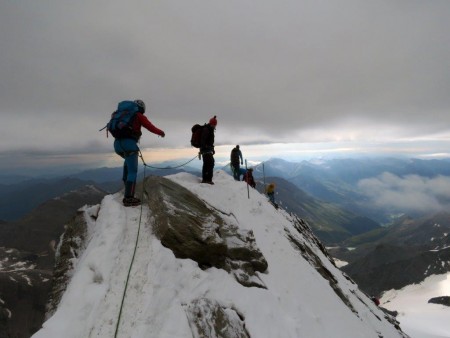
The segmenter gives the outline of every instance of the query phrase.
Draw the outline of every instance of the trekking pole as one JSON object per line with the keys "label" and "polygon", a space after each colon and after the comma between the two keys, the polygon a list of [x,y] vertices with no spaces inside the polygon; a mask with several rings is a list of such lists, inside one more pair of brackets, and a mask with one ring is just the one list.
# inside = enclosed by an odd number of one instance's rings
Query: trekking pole
{"label": "trekking pole", "polygon": [[263,172],[263,176],[264,188],[266,186],[265,177],[265,171],[264,162],[262,162]]}
{"label": "trekking pole", "polygon": [[248,173],[247,160],[245,160],[246,173],[247,177],[246,181],[247,185],[248,199],[250,198],[249,193],[249,182],[248,184],[249,178]]}

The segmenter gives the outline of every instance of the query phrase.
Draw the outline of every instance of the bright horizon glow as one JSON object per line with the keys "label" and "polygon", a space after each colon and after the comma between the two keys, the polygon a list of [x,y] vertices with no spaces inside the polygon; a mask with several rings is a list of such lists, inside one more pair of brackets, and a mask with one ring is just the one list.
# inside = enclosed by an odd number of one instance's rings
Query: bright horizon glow
{"label": "bright horizon glow", "polygon": [[[251,161],[259,162],[272,158],[281,158],[292,161],[296,161],[307,160],[315,158],[321,158],[371,156],[386,156],[415,157],[427,159],[438,158],[446,158],[450,157],[450,153],[446,152],[437,152],[425,145],[419,146],[408,144],[401,146],[393,147],[388,144],[380,143],[365,144],[350,142],[325,143],[320,142],[316,143],[278,143],[254,145],[240,144],[243,157]],[[152,162],[160,162],[187,159],[194,157],[198,154],[198,149],[192,148],[179,148],[175,149],[163,148],[158,149],[144,148],[142,151],[144,158],[153,158]],[[215,155],[216,159],[228,159],[231,149],[236,145],[220,145],[215,147],[216,153]]]}
{"label": "bright horizon glow", "polygon": [[[409,141],[396,143],[376,142],[369,143],[353,142],[327,142],[305,143],[279,143],[246,145],[244,142],[240,144],[244,159],[247,159],[249,163],[258,163],[273,158],[279,158],[293,162],[298,162],[305,160],[342,158],[347,157],[403,157],[429,159],[441,159],[450,158],[450,143],[440,142],[420,142]],[[117,167],[122,165],[123,161],[119,156],[115,154],[111,146],[110,151],[86,153],[72,153],[66,154],[56,153],[39,153],[31,152],[0,155],[4,160],[0,162],[0,174],[39,174],[65,170],[74,172],[80,170],[104,167]],[[156,164],[168,161],[182,163],[197,156],[198,149],[191,147],[182,148],[142,147],[142,153],[147,164]],[[225,144],[215,146],[216,152],[215,157],[217,166],[228,162],[231,150],[236,144]],[[9,161],[10,156],[14,156],[14,161]]]}

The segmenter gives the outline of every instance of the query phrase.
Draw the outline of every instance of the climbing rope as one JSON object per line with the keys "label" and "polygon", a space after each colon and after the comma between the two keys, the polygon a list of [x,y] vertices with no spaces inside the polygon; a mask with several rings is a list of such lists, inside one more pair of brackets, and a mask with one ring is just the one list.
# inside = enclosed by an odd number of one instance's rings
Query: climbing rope
{"label": "climbing rope", "polygon": [[144,168],[147,167],[155,169],[162,169],[160,170],[169,169],[176,169],[184,166],[188,164],[198,157],[197,155],[193,158],[186,162],[177,166],[171,167],[159,167],[151,166],[146,163],[140,150],[139,151],[139,156],[143,162]]}
{"label": "climbing rope", "polygon": [[[117,338],[118,333],[121,319],[124,302],[125,299],[131,272],[132,268],[135,258],[137,250],[140,233],[142,216],[143,210],[143,203],[142,203],[144,195],[144,183],[143,183],[141,195],[141,203],[139,221],[138,225],[138,229],[136,239],[134,250],[129,268],[126,280],[122,298],[119,312],[115,331],[114,338]],[[144,169],[143,182],[145,182],[146,171],[144,165]]]}
{"label": "climbing rope", "polygon": [[[121,320],[124,303],[126,296],[128,286],[132,268],[135,258],[138,246],[139,239],[140,233],[143,210],[143,204],[141,203],[139,219],[138,228],[134,249],[132,257],[128,271],[126,279],[120,307],[115,330],[114,338],[117,338]],[[155,169],[162,169],[160,170],[169,169],[174,169],[182,167],[188,164],[198,157],[197,155],[193,158],[186,162],[177,166],[171,167],[157,167],[151,166],[146,163],[142,154],[140,150],[138,150],[138,154],[142,161],[144,166],[143,182],[145,182],[146,174],[146,169],[147,167]],[[141,197],[141,201],[143,201],[144,193],[144,183],[142,187]],[[227,166],[231,164],[232,163],[228,163]],[[256,165],[255,167],[260,166]],[[247,166],[247,160],[246,163]],[[264,169],[264,163],[263,166]]]}
{"label": "climbing rope", "polygon": [[[131,273],[132,268],[135,258],[137,250],[140,233],[142,217],[143,209],[143,203],[141,202],[140,213],[139,218],[138,229],[133,253],[126,279],[122,298],[120,307],[117,321],[115,331],[114,338],[118,338],[117,337],[119,330],[122,313],[127,290]],[[157,169],[173,169],[181,167],[193,161],[197,156],[190,160],[178,166],[172,167],[157,167],[151,166],[146,163],[140,150],[138,150],[138,154],[142,161],[144,166],[143,181],[145,183],[146,173],[146,167]],[[143,184],[141,196],[141,200],[143,202],[144,194],[144,184]]]}

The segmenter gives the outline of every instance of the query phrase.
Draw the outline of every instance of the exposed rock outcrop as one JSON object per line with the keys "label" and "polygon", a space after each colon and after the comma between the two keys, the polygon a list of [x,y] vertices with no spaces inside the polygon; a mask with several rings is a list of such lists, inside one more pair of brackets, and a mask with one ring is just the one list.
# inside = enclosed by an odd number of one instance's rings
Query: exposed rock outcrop
{"label": "exposed rock outcrop", "polygon": [[92,186],[86,186],[74,191],[69,192],[60,197],[47,201],[18,221],[2,224],[0,231],[0,245],[9,247],[0,247],[0,337],[26,338],[39,329],[45,319],[46,307],[48,300],[55,260],[55,246],[60,236],[65,230],[65,226],[70,220],[79,208],[86,204],[95,204],[100,202],[107,193]]}
{"label": "exposed rock outcrop", "polygon": [[30,270],[22,271],[12,271],[0,272],[0,337],[30,337],[30,335],[39,329],[44,319],[45,311],[45,305],[48,292],[50,289],[50,272],[42,270]]}
{"label": "exposed rock outcrop", "polygon": [[203,268],[216,267],[234,274],[237,281],[241,284],[248,287],[252,286],[266,288],[257,273],[264,273],[269,265],[256,245],[253,233],[240,230],[237,225],[232,223],[233,215],[221,215],[221,212],[215,209],[183,187],[163,177],[151,177],[146,180],[144,187],[155,222],[154,230],[164,246],[171,249],[177,258],[189,258],[195,261]]}
{"label": "exposed rock outcrop", "polygon": [[87,226],[86,217],[90,217],[95,218],[98,211],[98,207],[94,207],[88,213],[87,210],[79,210],[77,214],[66,226],[66,230],[61,237],[56,254],[56,259],[52,282],[52,288],[49,296],[49,300],[47,306],[47,312],[46,316],[49,317],[56,309],[65,290],[73,268],[74,259],[77,259],[84,249],[86,244]]}
{"label": "exposed rock outcrop", "polygon": [[439,304],[447,306],[450,306],[450,296],[440,296],[442,297],[437,297],[431,298],[428,302],[428,303]]}

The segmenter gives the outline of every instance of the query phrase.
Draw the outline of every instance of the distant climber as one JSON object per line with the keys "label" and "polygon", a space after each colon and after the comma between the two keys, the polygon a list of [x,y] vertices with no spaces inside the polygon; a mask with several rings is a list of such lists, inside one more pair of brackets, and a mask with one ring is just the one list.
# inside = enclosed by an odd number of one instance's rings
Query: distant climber
{"label": "distant climber", "polygon": [[254,188],[256,187],[256,183],[253,176],[253,168],[249,168],[245,173],[243,177],[243,181],[247,182],[252,188]]}
{"label": "distant climber", "polygon": [[378,306],[380,305],[380,301],[377,297],[373,296],[372,295],[371,300]]}
{"label": "distant climber", "polygon": [[240,181],[241,170],[239,166],[243,164],[243,159],[241,150],[239,145],[236,145],[232,150],[230,155],[231,169],[235,180]]}
{"label": "distant climber", "polygon": [[217,119],[215,115],[214,117],[210,119],[208,124],[205,125],[202,129],[201,141],[200,148],[200,153],[203,159],[202,175],[202,179],[201,183],[205,183],[213,185],[215,183],[212,181],[213,175],[213,171],[215,162],[214,157],[215,152],[214,147],[214,135],[215,129],[217,125]]}
{"label": "distant climber", "polygon": [[[142,134],[141,127],[145,128],[149,131],[162,137],[166,136],[164,132],[156,127],[144,116],[146,107],[144,102],[141,100],[137,100],[133,101],[124,101],[119,104],[118,110],[123,109],[127,109],[135,111],[132,118],[128,123],[127,128],[130,132],[128,134],[121,136],[115,136],[114,147],[116,153],[124,159],[123,174],[122,179],[124,183],[125,187],[123,202],[123,206],[135,206],[141,203],[140,199],[135,197],[135,190],[138,168],[138,162],[139,148],[137,144]],[[124,102],[128,103],[125,106]]]}
{"label": "distant climber", "polygon": [[266,190],[265,191],[268,197],[270,202],[276,207],[274,208],[278,208],[278,204],[275,201],[275,183],[270,183],[266,188]]}

